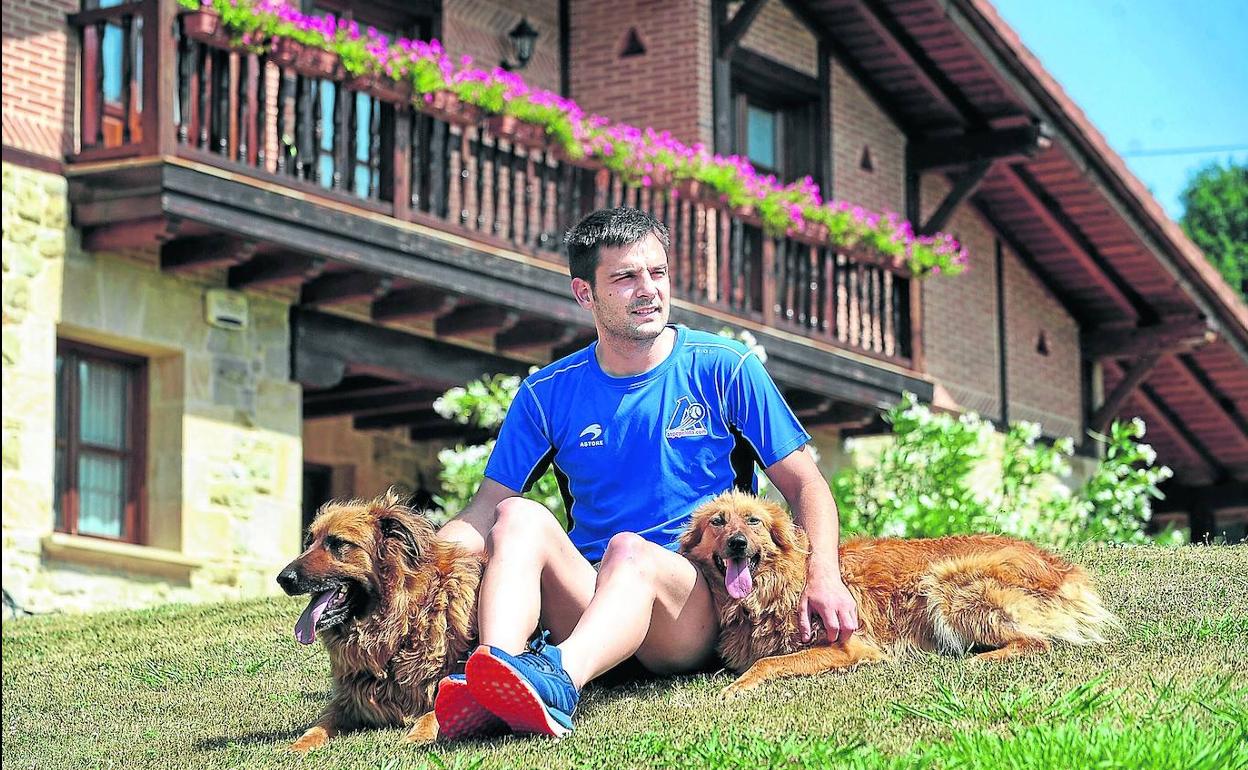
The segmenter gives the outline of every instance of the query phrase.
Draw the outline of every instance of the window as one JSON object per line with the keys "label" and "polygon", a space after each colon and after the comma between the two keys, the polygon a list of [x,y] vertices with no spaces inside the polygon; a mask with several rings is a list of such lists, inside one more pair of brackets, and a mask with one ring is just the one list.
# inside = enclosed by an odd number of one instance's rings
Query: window
{"label": "window", "polygon": [[56,360],[56,401],[55,530],[136,543],[142,539],[142,494],[145,460],[146,367],[143,359],[64,340],[59,342]]}
{"label": "window", "polygon": [[747,157],[758,171],[775,175],[783,182],[789,182],[810,174],[818,179],[818,149],[816,144],[819,95],[817,80],[746,50],[739,49],[732,56],[733,153]]}

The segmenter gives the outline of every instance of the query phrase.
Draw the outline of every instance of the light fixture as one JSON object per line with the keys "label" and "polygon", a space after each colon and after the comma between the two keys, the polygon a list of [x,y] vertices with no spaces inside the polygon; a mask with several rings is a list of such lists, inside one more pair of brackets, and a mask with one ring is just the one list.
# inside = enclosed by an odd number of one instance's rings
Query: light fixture
{"label": "light fixture", "polygon": [[525,16],[520,21],[507,35],[511,44],[515,58],[515,62],[505,59],[499,65],[504,69],[510,71],[522,70],[526,67],[533,54],[536,40],[540,33],[529,24]]}

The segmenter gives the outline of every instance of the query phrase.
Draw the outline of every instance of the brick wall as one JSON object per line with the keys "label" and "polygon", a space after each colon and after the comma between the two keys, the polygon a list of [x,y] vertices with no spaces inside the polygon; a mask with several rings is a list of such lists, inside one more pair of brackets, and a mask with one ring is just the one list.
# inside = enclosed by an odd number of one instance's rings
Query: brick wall
{"label": "brick wall", "polygon": [[[832,198],[851,201],[874,211],[904,212],[904,164],[906,141],[902,132],[859,85],[850,73],[834,61],[832,68],[832,110],[833,182]],[[874,170],[868,171],[860,168],[864,148],[869,148]]]}
{"label": "brick wall", "polygon": [[4,0],[2,21],[3,35],[2,63],[3,81],[3,144],[43,156],[58,158],[69,148],[70,124],[73,113],[73,85],[76,80],[76,44],[70,45],[65,14],[79,9],[77,0]]}
{"label": "brick wall", "polygon": [[446,49],[456,60],[463,55],[471,55],[475,66],[488,71],[505,59],[510,60],[514,58],[507,34],[524,16],[538,33],[533,58],[520,74],[530,86],[560,92],[559,0],[525,0],[509,3],[486,0],[449,0],[443,4],[443,26],[442,41]]}
{"label": "brick wall", "polygon": [[[976,411],[997,422],[1001,416],[999,323],[997,306],[996,237],[991,227],[970,207],[963,204],[945,229],[965,244],[970,259],[968,272],[953,278],[934,276],[924,282],[925,343],[929,373],[960,408]],[[1015,253],[1003,247],[1005,299],[1008,419],[1040,422],[1046,436],[1079,436],[1082,430],[1082,397],[1078,325]],[[925,218],[939,205],[950,185],[939,175],[927,175],[922,182],[922,206]],[[1038,350],[1042,331],[1047,354]]]}
{"label": "brick wall", "polygon": [[[958,408],[975,411],[996,422],[1000,417],[999,360],[995,239],[991,230],[974,211],[962,205],[945,229],[959,239],[968,251],[969,263],[967,271],[957,277],[931,276],[922,283],[924,306],[924,341],[928,372],[948,393]],[[941,176],[927,175],[923,180],[921,195],[923,217],[929,216],[942,200],[950,186]]]}
{"label": "brick wall", "polygon": [[[706,0],[584,0],[571,4],[571,95],[585,110],[631,124],[669,130],[684,143],[713,142],[712,124],[711,65],[709,46],[710,10]],[[647,50],[642,56],[620,57],[632,28]]]}
{"label": "brick wall", "polygon": [[[741,42],[742,46],[813,77],[818,76],[818,41],[801,20],[797,19],[781,2],[768,2],[755,18]],[[729,5],[729,18],[734,14],[740,4],[735,3]]]}
{"label": "brick wall", "polygon": [[[1011,421],[1026,420],[1041,423],[1045,435],[1082,437],[1082,403],[1079,330],[1075,321],[1019,258],[1007,249],[1004,260],[1005,287],[1008,408]],[[1038,350],[1042,332],[1047,353]]]}

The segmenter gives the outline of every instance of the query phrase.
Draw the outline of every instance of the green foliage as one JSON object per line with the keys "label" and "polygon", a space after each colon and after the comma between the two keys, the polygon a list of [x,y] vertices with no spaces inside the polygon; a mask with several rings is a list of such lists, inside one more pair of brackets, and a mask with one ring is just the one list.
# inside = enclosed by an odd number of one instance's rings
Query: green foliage
{"label": "green foliage", "polygon": [[[452,388],[435,402],[434,409],[444,417],[466,425],[493,430],[499,427],[521,384],[521,377],[497,374],[467,383],[465,387]],[[479,445],[461,445],[440,451],[438,457],[443,467],[438,475],[444,492],[434,498],[448,518],[458,514],[469,502],[479,486],[495,442],[491,440]],[[557,482],[552,471],[548,470],[524,496],[545,506],[566,526],[566,513]]]}
{"label": "green foliage", "polygon": [[1187,235],[1202,249],[1209,261],[1215,265],[1230,285],[1243,295],[1248,296],[1248,166],[1230,161],[1225,167],[1216,162],[1203,168],[1190,179],[1181,196],[1185,210],[1180,223]]}
{"label": "green foliage", "polygon": [[936,414],[908,394],[886,415],[893,427],[893,440],[866,464],[856,464],[838,473],[832,483],[845,531],[880,536],[931,537],[970,532],[998,532],[1052,545],[1067,545],[1082,541],[1147,542],[1144,527],[1151,516],[1151,499],[1161,497],[1156,486],[1172,474],[1166,466],[1154,467],[1155,454],[1151,447],[1138,441],[1145,434],[1142,420],[1113,424],[1109,436],[1094,436],[1106,446],[1105,455],[1083,486],[1073,494],[1058,480],[1069,475],[1073,441],[1067,437],[1048,445],[1039,441],[1039,425],[1023,422],[1012,424],[1002,438],[979,415]]}

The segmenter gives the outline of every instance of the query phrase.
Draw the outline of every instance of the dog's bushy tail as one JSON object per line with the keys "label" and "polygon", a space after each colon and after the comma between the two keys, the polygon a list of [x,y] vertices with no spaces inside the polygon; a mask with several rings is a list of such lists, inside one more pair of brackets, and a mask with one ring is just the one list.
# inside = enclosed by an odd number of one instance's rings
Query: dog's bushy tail
{"label": "dog's bushy tail", "polygon": [[1104,644],[1110,632],[1122,625],[1105,606],[1086,571],[1024,543],[1017,546],[962,555],[933,563],[922,584],[927,601],[927,617],[934,647],[950,653],[981,646],[997,647],[1014,640],[1024,639],[1065,642],[1076,645]]}

